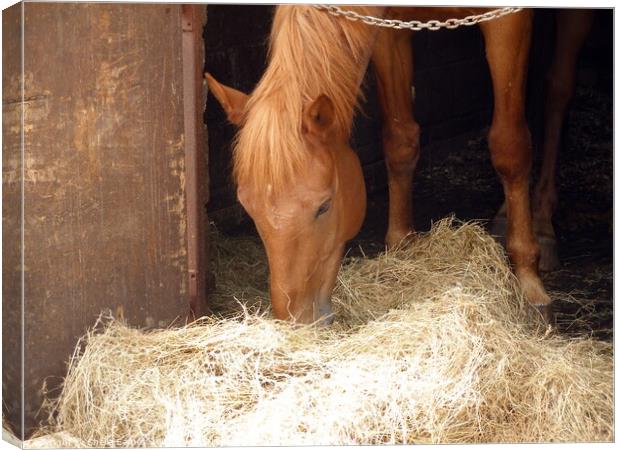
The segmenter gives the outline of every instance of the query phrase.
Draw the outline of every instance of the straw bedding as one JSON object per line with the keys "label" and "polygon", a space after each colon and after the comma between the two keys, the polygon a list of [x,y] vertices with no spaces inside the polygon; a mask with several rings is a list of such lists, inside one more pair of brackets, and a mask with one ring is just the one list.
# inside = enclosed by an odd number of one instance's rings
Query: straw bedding
{"label": "straw bedding", "polygon": [[370,258],[349,258],[341,270],[333,299],[337,318],[332,328],[296,327],[270,319],[265,288],[267,269],[259,242],[243,239],[219,239],[211,254],[216,263],[218,285],[214,300],[222,315],[180,328],[145,332],[128,327],[110,318],[103,318],[85,338],[72,361],[61,397],[51,406],[52,424],[46,432],[63,432],[87,446],[188,446],[419,443],[533,442],[548,441],[613,441],[613,353],[611,345],[585,337],[568,339],[546,329],[525,304],[500,246],[478,225],[457,223],[449,218],[435,225],[430,233],[419,236],[409,247]]}

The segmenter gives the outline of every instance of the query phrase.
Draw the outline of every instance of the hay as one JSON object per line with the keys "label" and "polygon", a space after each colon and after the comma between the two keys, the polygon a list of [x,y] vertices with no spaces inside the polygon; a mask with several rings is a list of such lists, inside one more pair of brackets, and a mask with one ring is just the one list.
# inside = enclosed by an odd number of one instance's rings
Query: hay
{"label": "hay", "polygon": [[232,240],[232,245],[246,245],[243,251],[230,250],[231,241],[221,241],[214,253],[218,266],[218,304],[223,305],[226,298],[237,294],[240,302],[227,302],[241,308],[234,318],[232,307],[222,308],[228,317],[207,319],[183,328],[143,332],[106,317],[83,341],[83,350],[72,361],[62,394],[52,410],[53,424],[47,431],[63,431],[80,439],[84,446],[209,446],[334,444],[613,441],[613,368],[611,345],[585,337],[568,339],[546,331],[524,305],[501,248],[477,224],[458,224],[445,219],[407,248],[373,257],[352,259],[342,268],[334,297],[337,318],[333,328],[296,327],[270,319],[265,310],[266,293],[251,288],[246,276],[264,287],[266,270],[258,243]]}

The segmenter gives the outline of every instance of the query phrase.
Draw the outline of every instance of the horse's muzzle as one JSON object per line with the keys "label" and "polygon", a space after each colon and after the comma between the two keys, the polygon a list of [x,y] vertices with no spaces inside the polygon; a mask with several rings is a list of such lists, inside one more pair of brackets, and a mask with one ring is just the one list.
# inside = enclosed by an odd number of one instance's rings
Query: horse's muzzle
{"label": "horse's muzzle", "polygon": [[334,321],[334,315],[332,310],[331,299],[327,298],[328,299],[321,299],[316,302],[314,310],[315,318],[314,316],[315,321],[318,326],[327,326],[331,325]]}

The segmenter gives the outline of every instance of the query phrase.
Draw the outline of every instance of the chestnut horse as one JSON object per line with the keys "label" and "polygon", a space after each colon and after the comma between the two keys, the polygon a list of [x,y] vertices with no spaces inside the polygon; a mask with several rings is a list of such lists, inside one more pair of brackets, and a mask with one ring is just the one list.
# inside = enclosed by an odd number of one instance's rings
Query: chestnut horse
{"label": "chestnut horse", "polygon": [[[411,91],[413,71],[410,31],[380,28],[334,16],[310,6],[280,6],[276,9],[270,40],[269,66],[251,96],[226,87],[207,74],[210,89],[226,111],[229,119],[240,127],[235,143],[233,157],[238,199],[255,223],[265,247],[269,262],[272,309],[275,318],[303,323],[331,323],[331,294],[343,256],[345,242],[354,237],[361,227],[366,207],[365,187],[359,160],[349,145],[352,120],[364,73],[371,59],[375,70],[383,119],[383,143],[389,183],[389,224],[385,242],[389,247],[397,245],[412,233],[412,179],[419,153],[420,128],[414,118]],[[494,111],[488,139],[493,164],[502,181],[507,205],[507,250],[521,287],[528,302],[550,319],[550,301],[537,271],[539,249],[533,232],[528,186],[531,161],[530,137],[524,114],[524,92],[533,12],[522,10],[481,24],[494,91]],[[483,8],[396,8],[367,6],[345,8],[366,15],[405,20],[420,20],[458,18],[487,11]]]}

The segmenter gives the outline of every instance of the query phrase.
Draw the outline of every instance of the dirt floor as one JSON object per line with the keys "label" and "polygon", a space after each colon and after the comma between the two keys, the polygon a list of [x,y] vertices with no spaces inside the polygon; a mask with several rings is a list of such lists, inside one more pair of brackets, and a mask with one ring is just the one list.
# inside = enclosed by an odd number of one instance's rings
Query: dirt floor
{"label": "dirt floor", "polygon": [[[591,334],[601,339],[611,340],[613,331],[613,170],[612,95],[607,90],[581,84],[577,89],[565,126],[563,146],[560,152],[558,178],[559,202],[554,221],[558,240],[561,269],[543,275],[543,281],[553,299],[558,331],[569,335]],[[486,130],[473,135],[454,139],[437,147],[423,149],[414,184],[414,206],[415,226],[418,231],[428,231],[432,222],[452,214],[462,220],[478,220],[488,225],[503,200],[502,189],[490,161],[486,140]],[[387,226],[387,190],[380,190],[369,195],[366,219],[358,237],[348,245],[348,253],[373,255],[384,249],[383,239]],[[227,230],[233,234],[254,233],[252,224],[248,223],[236,230]],[[535,155],[533,175],[537,176],[539,155]]]}

